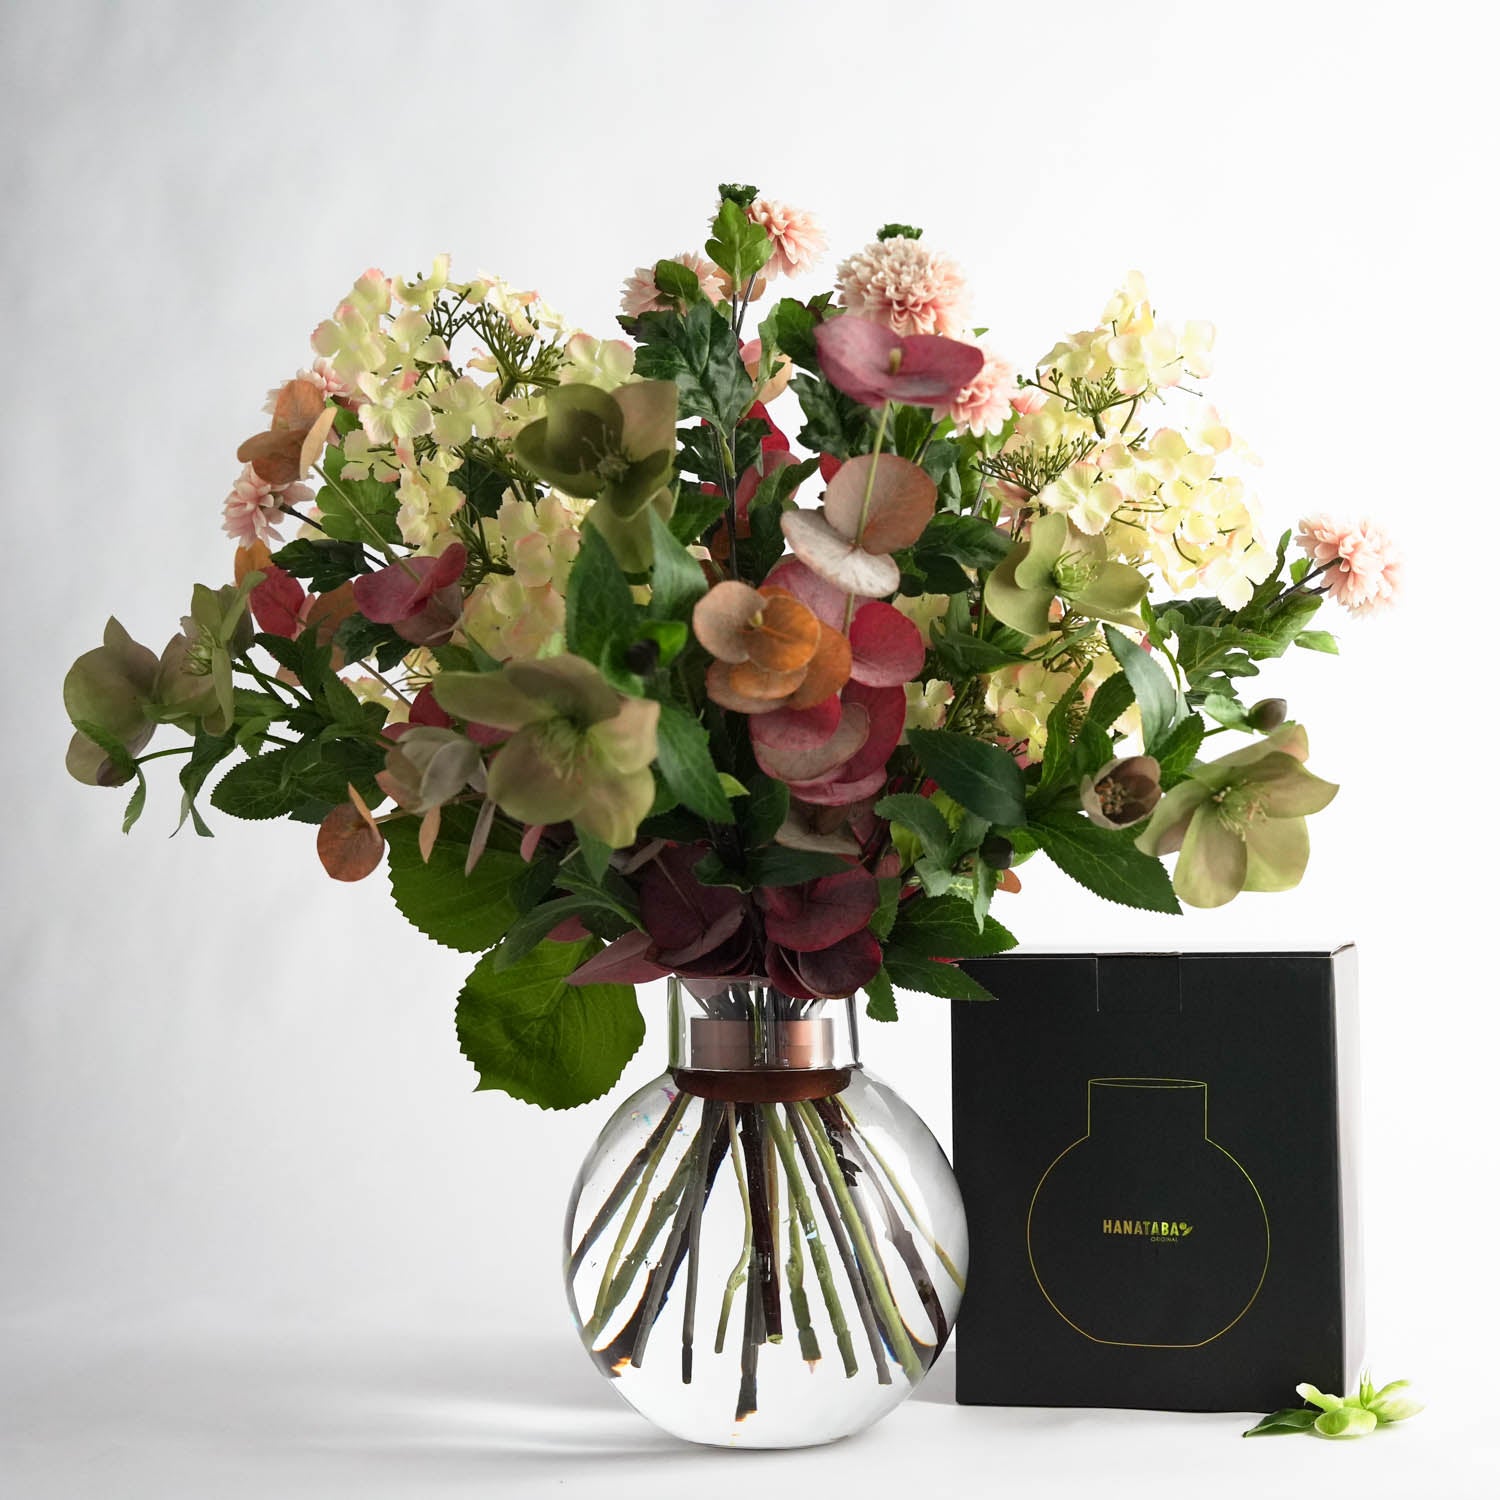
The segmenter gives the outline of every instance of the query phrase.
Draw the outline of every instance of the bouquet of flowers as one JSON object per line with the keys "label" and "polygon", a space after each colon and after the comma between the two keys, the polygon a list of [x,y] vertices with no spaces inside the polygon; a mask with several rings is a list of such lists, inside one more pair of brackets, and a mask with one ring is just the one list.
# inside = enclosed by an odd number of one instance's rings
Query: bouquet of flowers
{"label": "bouquet of flowers", "polygon": [[[834,293],[772,299],[771,283],[807,271],[825,245],[814,219],[743,186],[725,184],[705,248],[638,269],[624,291],[621,341],[576,332],[542,299],[489,276],[455,280],[446,255],[412,281],[367,271],[312,336],[315,361],[270,394],[267,428],[244,442],[223,525],[236,543],[233,583],[196,586],[182,629],[157,655],[113,621],[66,675],[70,772],[88,785],[133,785],[124,824],[141,815],[149,761],[180,755],[181,819],[208,835],[200,797],[227,815],[311,824],[328,874],[357,881],[386,860],[396,906],[439,943],[483,954],[458,999],[458,1035],[482,1082],[546,1106],[574,1105],[609,1088],[643,1036],[626,985],[660,976],[760,976],[793,1000],[866,993],[871,1017],[894,1019],[896,990],[983,998],[951,960],[1013,943],[989,909],[1037,853],[1102,898],[1160,912],[1296,885],[1309,854],[1306,821],[1336,790],[1306,770],[1307,736],[1277,698],[1246,702],[1245,684],[1290,647],[1337,650],[1313,621],[1327,597],[1358,614],[1391,599],[1399,564],[1378,527],[1314,517],[1272,542],[1245,478],[1251,455],[1198,390],[1211,368],[1212,327],[1161,322],[1134,273],[1092,327],[1060,340],[1027,375],[970,333],[963,277],[914,227],[892,223],[838,267]],[[1249,742],[1211,759],[1207,740],[1231,730]],[[158,727],[183,731],[187,743],[148,751]]]}

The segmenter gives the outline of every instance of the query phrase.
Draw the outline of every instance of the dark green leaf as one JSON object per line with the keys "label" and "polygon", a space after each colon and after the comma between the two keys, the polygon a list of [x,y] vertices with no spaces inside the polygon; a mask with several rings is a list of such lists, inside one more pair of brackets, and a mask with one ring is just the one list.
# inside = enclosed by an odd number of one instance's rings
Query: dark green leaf
{"label": "dark green leaf", "polygon": [[945,556],[965,566],[983,569],[991,568],[1005,557],[1010,550],[1009,540],[990,523],[977,516],[940,512],[933,517],[912,550],[919,562],[931,555]]}
{"label": "dark green leaf", "polygon": [[825,380],[811,375],[799,375],[790,382],[806,420],[797,437],[804,447],[819,453],[828,453],[845,460],[869,447],[871,411],[839,391]]}
{"label": "dark green leaf", "polygon": [[763,351],[778,350],[786,354],[796,366],[809,370],[817,370],[816,345],[814,335],[816,323],[811,310],[793,298],[781,298],[758,326]]}
{"label": "dark green leaf", "polygon": [[907,827],[916,834],[925,853],[934,860],[945,860],[952,835],[952,831],[942,813],[929,799],[913,793],[900,793],[887,796],[874,805],[875,813],[891,822]]}
{"label": "dark green leaf", "polygon": [[461,1049],[479,1072],[478,1089],[500,1089],[521,1100],[547,1108],[569,1108],[598,1097],[612,1087],[644,1038],[644,1024],[631,986],[614,984],[571,986],[566,978],[601,946],[593,939],[574,943],[545,943],[502,974],[482,958],[470,975],[458,999],[456,1022]]}
{"label": "dark green leaf", "polygon": [[672,380],[677,384],[681,415],[706,417],[723,433],[730,433],[753,400],[753,387],[740,356],[738,341],[729,323],[706,301],[695,304],[685,315],[669,312],[644,313],[637,321],[636,336],[641,346],[636,351],[635,372],[644,378]]}
{"label": "dark green leaf", "polygon": [[1161,783],[1164,789],[1169,789],[1185,778],[1204,740],[1205,728],[1202,719],[1195,715],[1189,715],[1176,726],[1157,750],[1156,757],[1160,766]]}
{"label": "dark green leaf", "polygon": [[898,1020],[898,1011],[891,980],[883,966],[865,986],[867,997],[866,1013],[871,1019],[884,1022],[892,1022]]}
{"label": "dark green leaf", "polygon": [[1134,701],[1134,693],[1127,675],[1122,671],[1110,675],[1099,684],[1090,703],[1089,710],[1089,720],[1108,731]]}
{"label": "dark green leaf", "polygon": [[956,895],[912,899],[903,905],[890,934],[890,941],[904,950],[927,957],[940,958],[980,957],[997,954],[1015,946],[1017,941],[1000,923],[986,915],[982,926],[976,924],[974,909],[970,900]]}
{"label": "dark green leaf", "polygon": [[590,526],[581,530],[579,551],[572,567],[567,595],[566,632],[569,650],[597,665],[606,662],[612,641],[626,646],[634,640],[638,611],[628,583],[606,541]]}
{"label": "dark green leaf", "polygon": [[1079,815],[1057,813],[1048,815],[1029,827],[1041,848],[1064,873],[1102,898],[1130,907],[1175,914],[1181,911],[1166,871],[1160,861],[1139,851],[1134,844],[1135,830],[1127,829],[1118,831],[1102,829]]}
{"label": "dark green leaf", "polygon": [[122,833],[128,834],[143,812],[147,794],[147,786],[144,776],[137,771],[136,785],[128,801],[122,824]]}
{"label": "dark green leaf", "polygon": [[1154,755],[1174,726],[1185,707],[1172,683],[1150,654],[1111,625],[1104,624],[1104,632],[1111,651],[1129,682],[1141,711],[1142,731],[1146,753]]}
{"label": "dark green leaf", "polygon": [[731,290],[742,290],[772,257],[773,249],[768,232],[763,226],[749,218],[744,208],[726,199],[721,204],[712,226],[711,235],[705,247],[709,256],[729,277]]}
{"label": "dark green leaf", "polygon": [[568,918],[617,917],[611,906],[603,904],[597,895],[591,894],[571,894],[546,901],[513,920],[500,943],[490,953],[488,961],[496,974],[513,972],[547,938],[547,934]]}
{"label": "dark green leaf", "polygon": [[943,730],[911,730],[907,739],[924,767],[942,789],[962,805],[989,822],[1002,828],[1018,826],[1026,822],[1024,778],[1014,759],[996,745]]}
{"label": "dark green leaf", "polygon": [[790,793],[786,784],[762,774],[751,777],[747,796],[740,808],[739,815],[746,848],[754,850],[770,843],[785,822],[789,811]]}
{"label": "dark green leaf", "polygon": [[908,952],[893,944],[885,949],[885,971],[893,985],[901,989],[957,1000],[990,1001],[995,997],[977,981],[955,965],[942,963],[923,955]]}
{"label": "dark green leaf", "polygon": [[137,766],[135,758],[123,741],[104,726],[88,721],[74,720],[74,727],[104,751],[122,778],[136,774]]}
{"label": "dark green leaf", "polygon": [[795,849],[772,845],[762,852],[751,856],[747,863],[747,872],[752,886],[770,887],[792,885],[824,876],[842,873],[851,868],[852,862],[849,857],[827,852]]}
{"label": "dark green leaf", "polygon": [[198,836],[212,837],[211,832],[197,812],[195,801],[210,773],[235,750],[235,737],[231,732],[221,736],[210,736],[200,728],[194,742],[192,751],[179,773],[179,783],[183,790],[178,829],[191,818]]}
{"label": "dark green leaf", "polygon": [[672,517],[668,524],[673,537],[685,546],[698,543],[706,530],[723,515],[727,503],[723,494],[707,495],[698,491],[686,490],[679,495]]}
{"label": "dark green leaf", "polygon": [[328,539],[297,538],[272,554],[271,562],[294,577],[306,580],[311,591],[315,593],[327,592],[370,570],[362,548],[358,543]]}
{"label": "dark green leaf", "polygon": [[513,850],[488,848],[468,875],[463,872],[476,819],[469,809],[446,808],[430,860],[423,862],[418,845],[418,818],[396,818],[383,825],[388,847],[388,872],[393,898],[406,919],[439,944],[465,952],[479,952],[495,946],[517,915],[511,888],[527,874],[527,863]]}
{"label": "dark green leaf", "polygon": [[734,822],[734,813],[719,778],[710,749],[708,731],[677,702],[667,701],[660,705],[657,759],[664,781],[677,798],[690,809],[710,821],[727,824]]}
{"label": "dark green leaf", "polygon": [[707,590],[708,585],[702,566],[686,549],[656,512],[651,509],[649,516],[654,552],[654,559],[651,582],[652,596],[648,609],[651,618],[659,620],[686,620],[691,614],[694,604]]}

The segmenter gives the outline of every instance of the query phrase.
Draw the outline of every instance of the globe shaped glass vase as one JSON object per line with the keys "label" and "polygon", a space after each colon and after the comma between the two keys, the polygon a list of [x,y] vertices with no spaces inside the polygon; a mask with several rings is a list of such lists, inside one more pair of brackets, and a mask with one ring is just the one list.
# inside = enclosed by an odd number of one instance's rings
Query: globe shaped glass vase
{"label": "globe shaped glass vase", "polygon": [[684,981],[669,981],[671,1051],[668,1070],[628,1099],[605,1126],[577,1176],[565,1227],[565,1277],[576,1326],[593,1360],[626,1400],[658,1427],[689,1441],[729,1447],[786,1448],[825,1443],[864,1429],[909,1396],[931,1368],[953,1326],[967,1265],[967,1225],[948,1158],[918,1115],[858,1062],[854,1001],[795,1001],[762,980]]}

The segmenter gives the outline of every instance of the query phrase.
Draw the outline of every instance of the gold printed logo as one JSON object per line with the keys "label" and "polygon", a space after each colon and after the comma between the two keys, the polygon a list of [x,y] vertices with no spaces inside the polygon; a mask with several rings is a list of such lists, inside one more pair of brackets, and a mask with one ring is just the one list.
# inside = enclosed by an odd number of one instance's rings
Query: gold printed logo
{"label": "gold printed logo", "polygon": [[1105,1235],[1139,1237],[1153,1243],[1177,1243],[1191,1234],[1194,1226],[1188,1222],[1159,1219],[1127,1218],[1113,1218],[1105,1217],[1102,1222],[1102,1231]]}

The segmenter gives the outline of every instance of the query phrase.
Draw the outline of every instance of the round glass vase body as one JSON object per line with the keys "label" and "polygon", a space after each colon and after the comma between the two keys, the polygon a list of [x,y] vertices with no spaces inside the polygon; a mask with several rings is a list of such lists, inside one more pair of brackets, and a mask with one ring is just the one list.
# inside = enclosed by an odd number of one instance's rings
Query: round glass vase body
{"label": "round glass vase body", "polygon": [[947,1339],[961,1296],[968,1252],[966,1220],[952,1168],[926,1125],[891,1089],[859,1066],[853,1000],[794,1001],[762,980],[684,981],[670,980],[670,1068],[623,1104],[602,1131],[576,1178],[565,1228],[565,1278],[577,1328],[595,1363],[629,1402],[655,1425],[686,1440],[722,1446],[782,1449],[823,1443],[857,1432],[896,1406],[919,1385]]}

